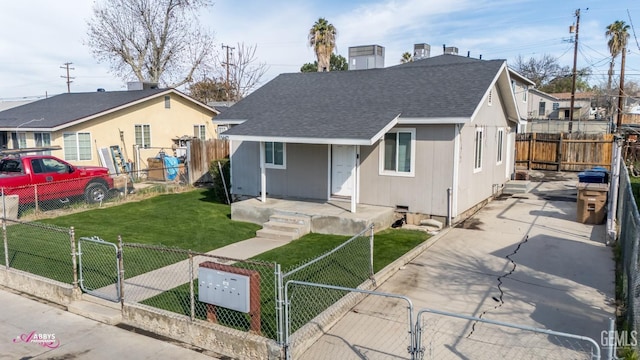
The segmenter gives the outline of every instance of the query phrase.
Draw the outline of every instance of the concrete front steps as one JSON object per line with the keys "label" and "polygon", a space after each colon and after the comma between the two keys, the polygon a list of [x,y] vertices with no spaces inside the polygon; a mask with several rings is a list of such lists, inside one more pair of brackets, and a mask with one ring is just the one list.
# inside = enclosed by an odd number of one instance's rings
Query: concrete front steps
{"label": "concrete front steps", "polygon": [[269,217],[269,221],[263,224],[263,228],[256,232],[256,237],[277,240],[291,241],[299,238],[310,232],[310,217],[302,215],[278,214],[274,214]]}
{"label": "concrete front steps", "polygon": [[528,193],[531,189],[531,182],[528,180],[509,180],[505,185],[503,189],[503,194],[515,194]]}

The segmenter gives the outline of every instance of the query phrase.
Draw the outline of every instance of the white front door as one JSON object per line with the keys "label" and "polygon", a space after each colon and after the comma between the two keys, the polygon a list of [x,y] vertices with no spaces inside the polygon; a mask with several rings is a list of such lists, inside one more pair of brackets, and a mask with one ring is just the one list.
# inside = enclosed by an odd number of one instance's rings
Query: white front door
{"label": "white front door", "polygon": [[353,178],[355,173],[356,155],[356,147],[351,145],[332,145],[332,160],[331,193],[332,195],[343,196],[353,196]]}

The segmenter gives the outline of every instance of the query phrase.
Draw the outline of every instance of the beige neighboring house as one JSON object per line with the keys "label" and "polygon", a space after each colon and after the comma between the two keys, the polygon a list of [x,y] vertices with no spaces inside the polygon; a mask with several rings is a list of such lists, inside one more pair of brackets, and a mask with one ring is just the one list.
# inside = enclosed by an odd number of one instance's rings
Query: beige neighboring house
{"label": "beige neighboring house", "polygon": [[[528,105],[528,120],[569,120],[571,105],[571,93],[545,93],[536,89],[530,89],[530,101]],[[589,91],[583,93],[576,93],[574,99],[574,120],[595,120],[597,112],[592,106],[592,102],[597,96]]]}
{"label": "beige neighboring house", "polygon": [[519,117],[517,132],[520,133],[525,132],[528,118],[528,110],[530,89],[533,89],[535,83],[509,67],[510,82],[511,80],[511,87],[518,111]]}
{"label": "beige neighboring house", "polygon": [[117,91],[110,92],[102,91],[87,93],[67,93],[54,96],[9,109],[0,112],[0,144],[2,148],[13,149],[46,146],[60,146],[63,150],[55,150],[50,154],[77,165],[101,165],[98,149],[118,145],[124,155],[128,155],[129,160],[134,160],[136,144],[140,149],[140,158],[143,162],[150,157],[154,157],[163,149],[168,155],[172,155],[173,139],[184,137],[195,137],[205,140],[217,138],[216,126],[211,119],[218,113],[214,108],[202,103],[175,89],[163,89],[152,88],[141,90]]}

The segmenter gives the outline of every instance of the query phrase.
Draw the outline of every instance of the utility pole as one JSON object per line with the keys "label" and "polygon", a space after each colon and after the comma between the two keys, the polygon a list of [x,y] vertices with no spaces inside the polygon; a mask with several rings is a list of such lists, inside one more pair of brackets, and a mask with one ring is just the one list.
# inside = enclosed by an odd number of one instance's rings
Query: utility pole
{"label": "utility pole", "polygon": [[60,66],[60,68],[65,69],[66,69],[66,76],[61,76],[61,78],[66,78],[67,88],[68,91],[66,92],[70,93],[70,84],[72,83],[71,79],[74,79],[74,77],[70,77],[70,70],[75,70],[75,68],[70,68],[70,64],[71,65],[73,64],[69,62],[62,64],[65,66]]}
{"label": "utility pole", "polygon": [[[572,76],[572,87],[570,104],[568,132],[572,134],[573,118],[574,114],[575,94],[576,88],[577,66],[578,40],[579,27],[580,17],[580,9],[577,9],[575,13],[576,19],[575,33],[574,48],[573,71]],[[572,32],[572,27],[570,27],[570,32]]]}
{"label": "utility pole", "polygon": [[621,68],[620,77],[619,90],[617,115],[617,119],[616,128],[619,129],[622,124],[623,110],[624,104],[623,100],[624,96],[624,82],[625,68],[626,50],[626,46],[622,48],[621,55]]}
{"label": "utility pole", "polygon": [[226,81],[225,83],[227,103],[229,103],[230,99],[230,65],[231,65],[229,61],[230,57],[230,51],[234,50],[236,48],[226,45],[222,44],[222,48],[227,50],[226,51],[226,60],[227,61],[222,64],[226,66]]}

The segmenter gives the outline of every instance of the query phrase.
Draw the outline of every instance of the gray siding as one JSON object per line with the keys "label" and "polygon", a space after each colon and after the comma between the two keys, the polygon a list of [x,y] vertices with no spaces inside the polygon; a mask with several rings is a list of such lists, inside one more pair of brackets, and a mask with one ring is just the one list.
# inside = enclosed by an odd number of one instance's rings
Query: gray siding
{"label": "gray siding", "polygon": [[[327,200],[327,180],[328,154],[327,145],[286,144],[286,169],[266,169],[267,187],[268,196]],[[231,151],[232,173],[232,193],[241,196],[260,196],[260,156],[259,151],[260,147],[258,142],[248,142],[232,141]]]}
{"label": "gray siding", "polygon": [[296,144],[286,144],[286,169],[267,169],[267,194],[270,196],[327,200],[327,195],[328,145]]}
{"label": "gray siding", "polygon": [[255,142],[251,142],[231,141],[231,153],[230,157],[231,165],[231,193],[240,196],[258,196],[260,191],[260,176],[259,153],[259,143]]}
{"label": "gray siding", "polygon": [[361,146],[360,191],[360,203],[384,206],[408,206],[410,212],[446,216],[447,212],[447,188],[452,186],[453,179],[454,125],[423,125],[419,126],[398,126],[398,128],[416,128],[416,146],[415,177],[409,177],[379,175],[379,143],[373,146]]}
{"label": "gray siding", "polygon": [[[484,200],[493,195],[494,185],[502,185],[508,180],[507,169],[507,160],[513,161],[513,153],[507,155],[508,150],[512,153],[513,149],[507,149],[507,139],[513,131],[512,124],[507,121],[503,108],[503,101],[498,94],[497,88],[493,86],[492,106],[488,105],[487,101],[483,104],[474,120],[470,123],[464,125],[460,132],[460,152],[459,179],[457,197],[457,215],[469,209]],[[483,134],[482,171],[474,172],[475,149],[474,150],[476,127],[483,127]],[[497,164],[497,136],[499,127],[504,129],[503,148],[503,160],[501,164]]]}

